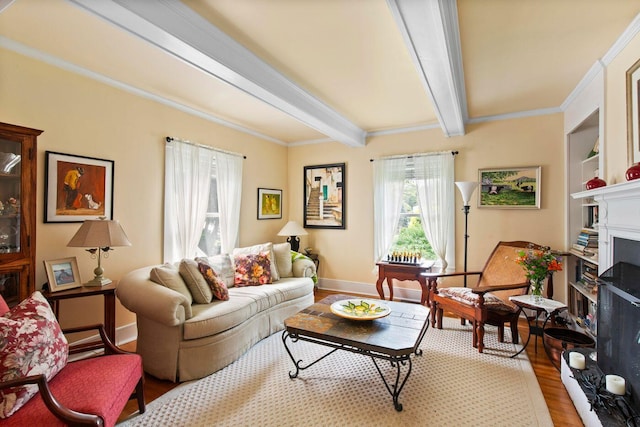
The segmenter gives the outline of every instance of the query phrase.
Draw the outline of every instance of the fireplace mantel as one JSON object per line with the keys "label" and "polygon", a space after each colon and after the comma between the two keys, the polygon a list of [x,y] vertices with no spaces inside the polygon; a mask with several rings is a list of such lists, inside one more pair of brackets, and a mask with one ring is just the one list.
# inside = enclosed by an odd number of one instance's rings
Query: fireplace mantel
{"label": "fireplace mantel", "polygon": [[640,180],[635,180],[571,194],[572,198],[577,199],[593,198],[599,204],[599,222],[598,226],[599,238],[599,272],[601,273],[613,265],[613,238],[618,237],[633,240],[640,241]]}

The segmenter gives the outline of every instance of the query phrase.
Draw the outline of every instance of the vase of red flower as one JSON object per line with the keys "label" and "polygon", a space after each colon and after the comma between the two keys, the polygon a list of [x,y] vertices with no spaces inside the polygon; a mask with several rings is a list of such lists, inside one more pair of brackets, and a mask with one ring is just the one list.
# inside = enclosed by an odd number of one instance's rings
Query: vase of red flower
{"label": "vase of red flower", "polygon": [[530,283],[531,295],[535,302],[540,302],[542,298],[543,284],[545,279],[554,272],[562,270],[562,264],[559,258],[555,256],[549,247],[546,247],[541,250],[536,248],[531,244],[527,249],[518,251],[518,255],[516,261],[526,270],[526,276]]}

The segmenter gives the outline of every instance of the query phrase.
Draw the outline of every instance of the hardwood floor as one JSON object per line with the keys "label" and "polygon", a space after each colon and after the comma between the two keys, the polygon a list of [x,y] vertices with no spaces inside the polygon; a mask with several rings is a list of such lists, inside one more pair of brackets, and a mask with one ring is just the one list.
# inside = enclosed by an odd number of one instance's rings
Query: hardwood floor
{"label": "hardwood floor", "polygon": [[[537,354],[532,340],[526,350],[548,407],[555,426],[582,426],[583,424],[561,380],[559,371],[552,364],[544,351],[540,338]],[[147,404],[179,385],[169,381],[159,380],[149,375],[145,375],[145,399]],[[119,419],[120,422],[138,410],[135,400],[128,402]],[[528,330],[526,322],[522,319],[519,325],[520,336],[526,337]],[[328,296],[332,292],[317,290],[315,296],[316,301]],[[135,351],[135,341],[121,346],[124,350]]]}

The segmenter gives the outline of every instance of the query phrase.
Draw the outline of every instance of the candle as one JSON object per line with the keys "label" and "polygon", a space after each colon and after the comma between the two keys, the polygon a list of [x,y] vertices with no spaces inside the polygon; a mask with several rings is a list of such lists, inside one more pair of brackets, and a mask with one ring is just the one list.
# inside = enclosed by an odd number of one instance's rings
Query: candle
{"label": "candle", "polygon": [[625,395],[626,390],[625,383],[625,378],[615,375],[606,375],[606,390],[614,394],[621,395]]}
{"label": "candle", "polygon": [[582,353],[576,352],[570,352],[569,355],[569,364],[571,368],[578,369],[585,369],[586,365],[585,357]]}

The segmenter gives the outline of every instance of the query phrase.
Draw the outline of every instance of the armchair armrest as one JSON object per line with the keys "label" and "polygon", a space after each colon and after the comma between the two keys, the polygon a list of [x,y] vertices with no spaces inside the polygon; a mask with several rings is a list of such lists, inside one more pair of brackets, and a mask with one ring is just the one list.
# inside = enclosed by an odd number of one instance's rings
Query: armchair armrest
{"label": "armchair armrest", "polygon": [[85,425],[102,426],[104,422],[102,418],[96,415],[83,413],[72,410],[63,405],[54,397],[49,388],[46,378],[44,374],[40,374],[6,381],[0,383],[0,389],[36,384],[43,400],[48,409],[59,419],[67,425]]}
{"label": "armchair armrest", "polygon": [[65,334],[70,334],[95,330],[99,332],[100,341],[93,341],[85,343],[75,344],[71,344],[69,347],[69,354],[83,353],[89,351],[104,349],[105,354],[126,354],[130,353],[120,349],[111,341],[107,335],[103,324],[95,324],[80,327],[70,328],[66,328],[61,331]]}

